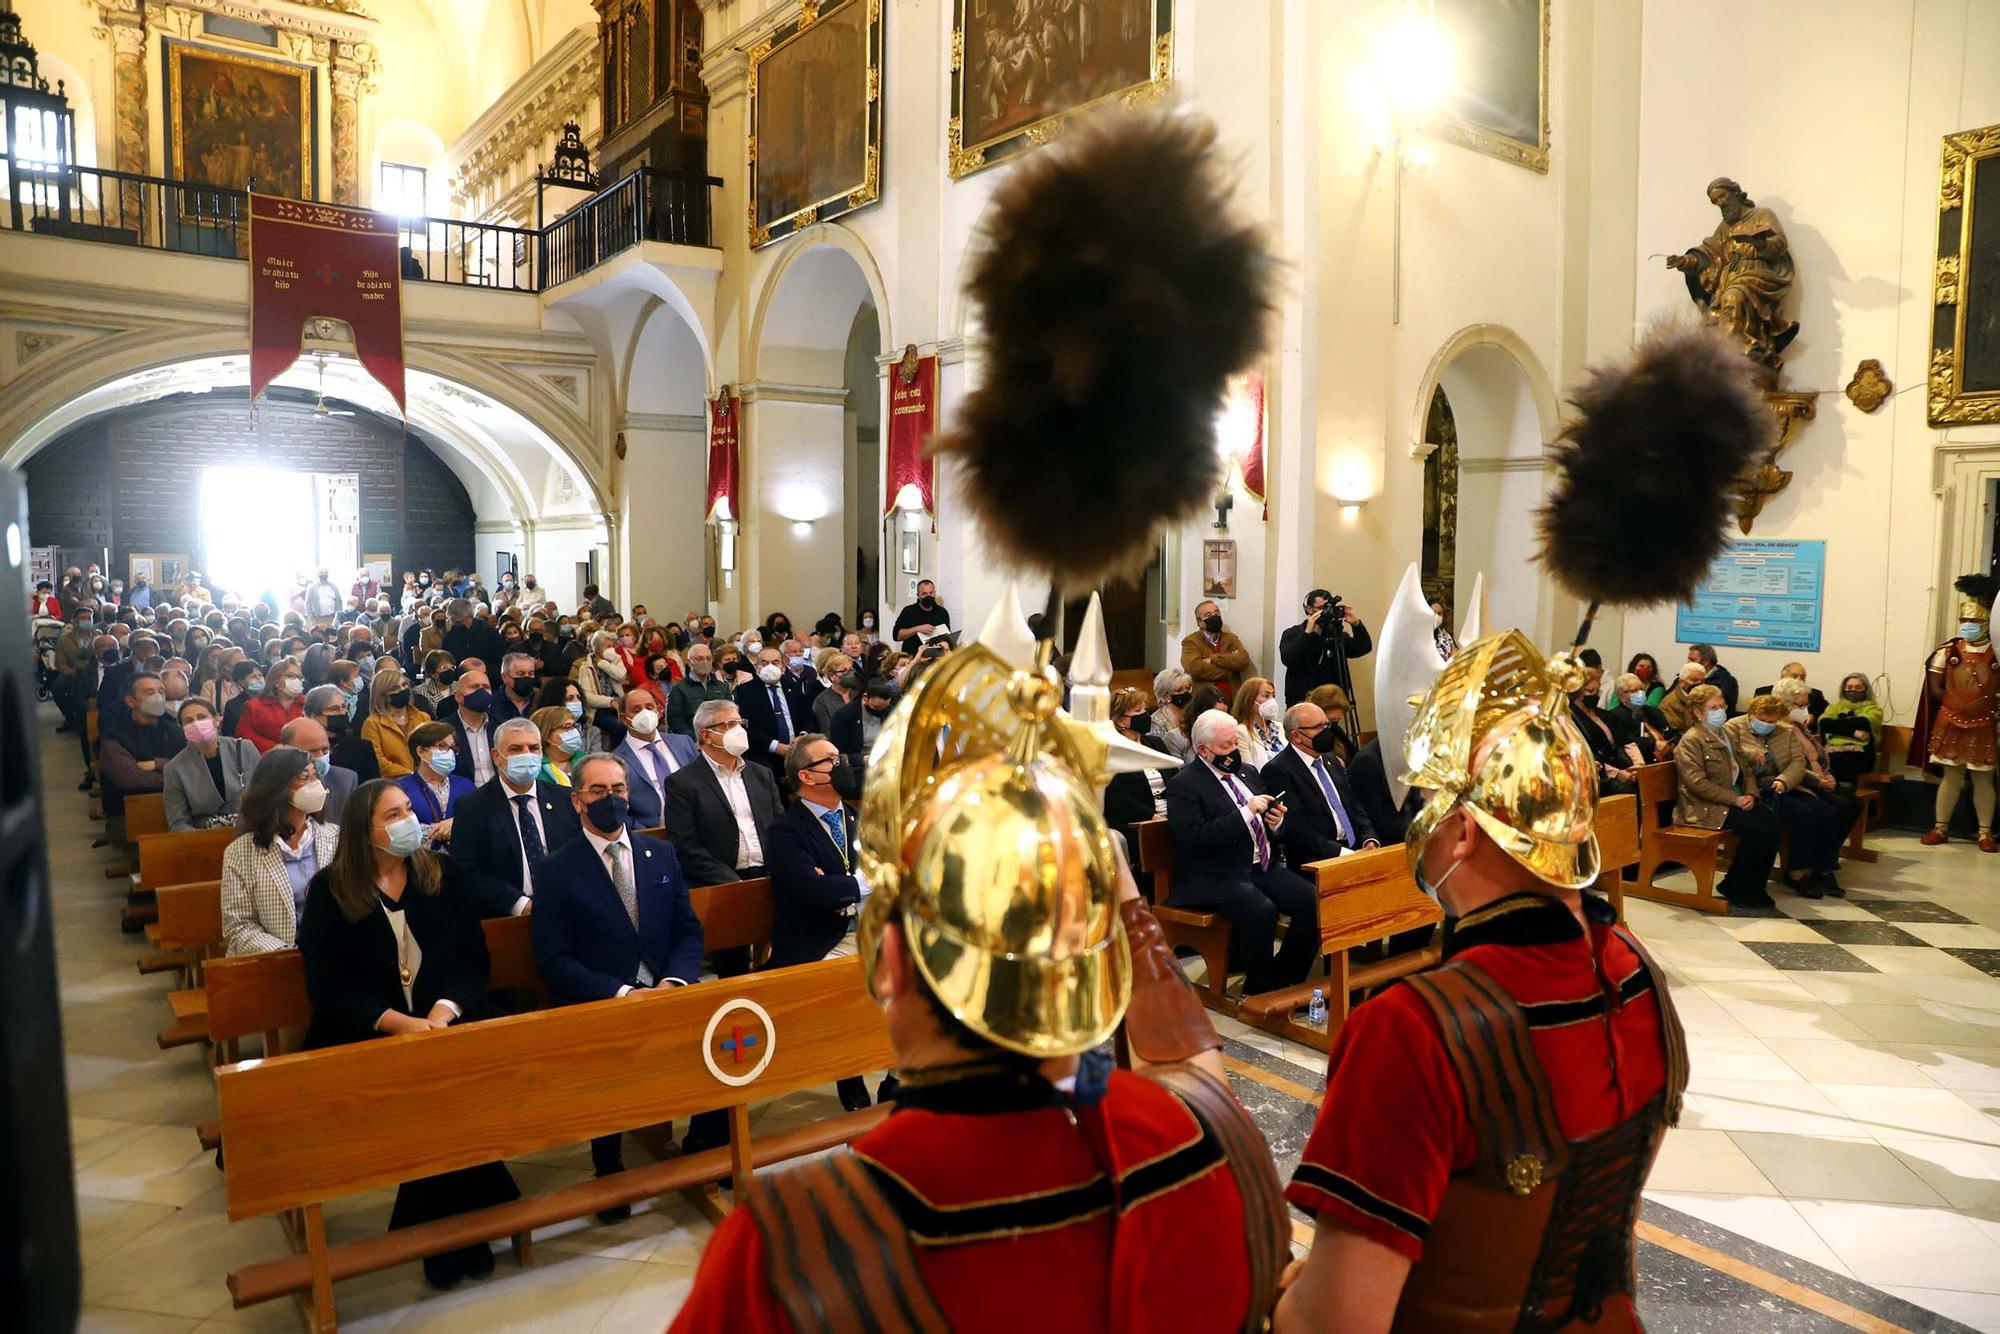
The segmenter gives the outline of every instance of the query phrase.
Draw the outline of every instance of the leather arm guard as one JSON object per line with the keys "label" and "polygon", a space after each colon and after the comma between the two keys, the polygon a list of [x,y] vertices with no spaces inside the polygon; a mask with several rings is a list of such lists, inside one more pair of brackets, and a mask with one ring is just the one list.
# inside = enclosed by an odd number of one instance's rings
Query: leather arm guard
{"label": "leather arm guard", "polygon": [[1118,907],[1126,933],[1132,961],[1132,991],[1123,1026],[1128,1047],[1135,1058],[1152,1065],[1185,1061],[1201,1052],[1221,1048],[1221,1043],[1198,996],[1183,976],[1156,917],[1142,899],[1127,898]]}

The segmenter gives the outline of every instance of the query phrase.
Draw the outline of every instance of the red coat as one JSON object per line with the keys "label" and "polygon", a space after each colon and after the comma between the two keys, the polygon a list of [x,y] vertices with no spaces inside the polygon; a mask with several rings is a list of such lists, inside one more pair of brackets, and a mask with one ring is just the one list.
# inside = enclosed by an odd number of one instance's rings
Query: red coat
{"label": "red coat", "polygon": [[279,744],[279,736],[284,726],[292,720],[302,717],[302,701],[296,697],[286,706],[267,696],[259,696],[246,702],[238,723],[237,735],[252,742],[262,754]]}

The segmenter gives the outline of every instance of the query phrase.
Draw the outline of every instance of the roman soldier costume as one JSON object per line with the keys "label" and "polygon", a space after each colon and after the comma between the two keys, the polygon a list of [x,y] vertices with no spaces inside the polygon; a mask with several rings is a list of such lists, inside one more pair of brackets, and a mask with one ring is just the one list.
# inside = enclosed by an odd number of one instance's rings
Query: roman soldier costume
{"label": "roman soldier costume", "polygon": [[[972,1057],[960,1064],[901,1071],[895,1112],[879,1127],[824,1160],[759,1176],[714,1236],[674,1331],[776,1331],[1261,1330],[1288,1254],[1289,1228],[1279,1183],[1260,1132],[1223,1083],[1188,1060],[1220,1044],[1144,902],[1120,895],[1121,873],[1094,787],[1111,769],[1163,762],[1110,730],[1101,619],[1089,618],[1071,703],[1089,722],[1059,710],[1060,687],[1035,653],[1011,595],[980,643],[937,662],[890,716],[871,756],[858,845],[870,892],[857,921],[857,944],[872,981],[884,928],[898,924],[921,986],[958,1027]],[[1144,1070],[1113,1070],[1104,1044],[1117,1031]],[[1079,1055],[1076,1080],[1050,1083],[1042,1062]]]}
{"label": "roman soldier costume", "polygon": [[1927,768],[1943,774],[1936,801],[1934,826],[1921,840],[1932,846],[1946,842],[1946,828],[1960,798],[1968,772],[1972,777],[1980,849],[1989,853],[2000,849],[1992,833],[1995,804],[1996,720],[2000,715],[2000,671],[1996,669],[1989,627],[1992,606],[2000,582],[1990,575],[1963,575],[1956,582],[1960,634],[1935,649],[1926,663],[1925,685],[1912,731],[1911,754],[1927,756]]}
{"label": "roman soldier costume", "polygon": [[1286,1196],[1294,1205],[1391,1248],[1414,1262],[1396,1312],[1395,1330],[1530,1331],[1638,1329],[1634,1305],[1634,1232],[1644,1183],[1665,1130],[1677,1121],[1687,1077],[1686,1047],[1663,977],[1605,900],[1584,892],[1581,919],[1555,891],[1588,889],[1600,871],[1593,825],[1597,793],[1590,749],[1568,716],[1565,699],[1583,674],[1568,652],[1548,661],[1516,630],[1464,644],[1429,689],[1410,727],[1408,783],[1430,794],[1406,839],[1413,869],[1438,822],[1461,804],[1519,868],[1519,891],[1446,923],[1443,964],[1391,987],[1355,1009],[1331,1052],[1326,1098]]}

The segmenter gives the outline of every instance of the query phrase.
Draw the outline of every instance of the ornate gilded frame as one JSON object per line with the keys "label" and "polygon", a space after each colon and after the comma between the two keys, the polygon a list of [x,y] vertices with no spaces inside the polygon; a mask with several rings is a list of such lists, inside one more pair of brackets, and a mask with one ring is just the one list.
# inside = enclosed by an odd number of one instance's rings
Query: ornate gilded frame
{"label": "ornate gilded frame", "polygon": [[1537,141],[1530,142],[1512,137],[1446,112],[1439,115],[1433,130],[1441,139],[1546,175],[1549,169],[1551,135],[1549,105],[1551,18],[1552,0],[1540,0],[1540,31],[1538,80],[1539,136]]}
{"label": "ornate gilded frame", "polygon": [[[1944,136],[1942,149],[1937,246],[1934,283],[1933,351],[1928,370],[1927,411],[1930,425],[2000,422],[2000,387],[1968,391],[1964,383],[1965,368],[1959,355],[1965,343],[1969,302],[1965,301],[1972,275],[1975,207],[1979,204],[2000,214],[2000,197],[1980,201],[1975,186],[1979,163],[2000,159],[2000,124]],[[2000,266],[2000,251],[1984,262]],[[2000,275],[1990,281],[2000,287]],[[2000,166],[1988,170],[2000,174]]]}
{"label": "ornate gilded frame", "polygon": [[1172,19],[1173,0],[1152,0],[1152,55],[1150,76],[1144,81],[1054,113],[1032,123],[976,143],[963,143],[965,19],[968,0],[954,0],[954,14],[950,40],[951,107],[947,128],[947,160],[950,176],[958,179],[1040,145],[1059,135],[1073,117],[1115,99],[1128,108],[1156,103],[1164,97],[1173,77]]}
{"label": "ornate gilded frame", "polygon": [[[882,75],[883,31],[883,0],[801,0],[799,16],[750,49],[747,88],[749,127],[747,153],[748,206],[747,215],[751,247],[761,247],[814,224],[836,218],[879,200],[883,131]],[[761,66],[831,15],[851,5],[866,5],[865,112],[865,169],[861,179],[764,226],[758,222],[758,137],[759,79]]]}
{"label": "ornate gilded frame", "polygon": [[[287,60],[174,40],[163,41],[166,84],[163,94],[167,121],[168,177],[198,188],[209,183],[191,181],[186,172],[184,154],[186,143],[181,104],[185,76],[183,65],[188,57],[242,65],[297,78],[300,90],[300,153],[302,198],[316,198],[318,186],[316,153],[317,135],[317,67]],[[196,215],[189,213],[188,220],[196,220]]]}

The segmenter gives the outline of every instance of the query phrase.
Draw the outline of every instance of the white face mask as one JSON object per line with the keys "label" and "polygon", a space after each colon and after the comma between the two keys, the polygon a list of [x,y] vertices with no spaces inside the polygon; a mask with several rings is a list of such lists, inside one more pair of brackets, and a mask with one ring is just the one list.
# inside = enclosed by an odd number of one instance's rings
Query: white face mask
{"label": "white face mask", "polygon": [[1789,715],[1792,722],[1802,724],[1808,721],[1809,710],[1802,706],[1791,709]]}
{"label": "white face mask", "polygon": [[1282,712],[1282,704],[1275,696],[1266,699],[1259,704],[1257,711],[1260,717],[1268,721],[1275,721]]}
{"label": "white face mask", "polygon": [[654,710],[646,708],[633,715],[628,725],[630,730],[642,736],[651,736],[657,729],[660,715]]}
{"label": "white face mask", "polygon": [[291,804],[303,813],[310,815],[319,813],[324,807],[328,794],[325,785],[316,779],[291,792]]}
{"label": "white face mask", "polygon": [[758,668],[756,674],[761,681],[768,685],[777,684],[783,677],[783,668],[776,664],[766,664]]}
{"label": "white face mask", "polygon": [[724,733],[723,742],[724,749],[731,755],[739,758],[746,754],[750,745],[746,729],[741,724],[732,726]]}

